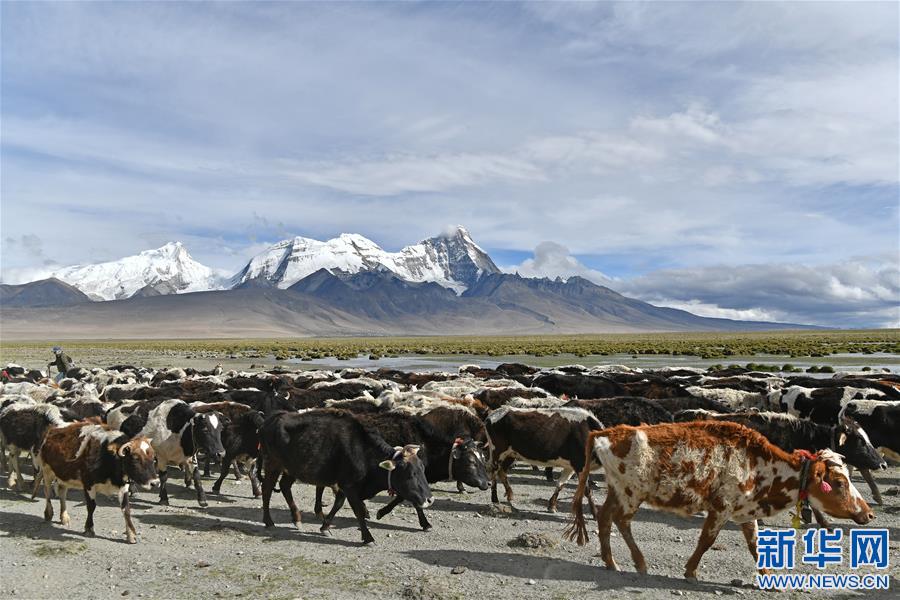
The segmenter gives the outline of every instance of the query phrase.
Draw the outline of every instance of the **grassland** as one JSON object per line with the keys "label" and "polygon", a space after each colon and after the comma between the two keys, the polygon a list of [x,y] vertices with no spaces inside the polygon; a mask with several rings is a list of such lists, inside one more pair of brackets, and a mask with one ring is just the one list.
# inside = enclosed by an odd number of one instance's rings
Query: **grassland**
{"label": "grassland", "polygon": [[[478,337],[336,338],[112,341],[94,340],[66,341],[65,346],[69,352],[101,351],[142,352],[211,358],[264,358],[314,360],[329,357],[348,359],[362,355],[374,358],[408,355],[552,356],[570,354],[577,357],[616,354],[694,356],[705,359],[727,359],[732,356],[779,355],[792,358],[805,357],[821,357],[844,353],[869,355],[877,353],[900,354],[900,329],[877,330],[793,331],[737,333],[691,333],[617,334],[499,337]],[[0,360],[31,351],[45,352],[50,342],[0,342]]]}

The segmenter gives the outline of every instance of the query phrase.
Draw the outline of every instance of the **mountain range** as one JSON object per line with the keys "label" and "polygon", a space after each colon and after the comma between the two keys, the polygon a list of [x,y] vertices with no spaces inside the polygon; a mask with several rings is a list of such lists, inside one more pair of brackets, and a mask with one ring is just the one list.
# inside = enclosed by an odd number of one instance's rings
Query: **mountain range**
{"label": "mountain range", "polygon": [[704,318],[682,310],[653,306],[576,276],[566,279],[528,278],[502,272],[462,226],[391,253],[359,234],[344,234],[324,242],[300,236],[276,243],[254,257],[237,273],[229,278],[195,261],[181,243],[176,242],[116,261],[59,269],[50,278],[22,285],[0,285],[0,313],[5,337],[19,339],[125,337],[212,337],[350,335],[518,334],[708,330],[761,330],[800,326],[788,324]]}

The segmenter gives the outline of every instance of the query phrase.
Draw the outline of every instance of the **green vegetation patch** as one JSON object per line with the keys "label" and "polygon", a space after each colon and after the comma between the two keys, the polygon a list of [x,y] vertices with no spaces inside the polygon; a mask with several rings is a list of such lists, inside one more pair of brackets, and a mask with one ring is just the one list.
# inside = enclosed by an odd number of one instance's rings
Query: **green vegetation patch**
{"label": "green vegetation patch", "polygon": [[45,558],[76,555],[81,554],[87,550],[87,546],[85,543],[72,541],[73,542],[46,542],[38,544],[31,552],[36,556],[41,558]]}

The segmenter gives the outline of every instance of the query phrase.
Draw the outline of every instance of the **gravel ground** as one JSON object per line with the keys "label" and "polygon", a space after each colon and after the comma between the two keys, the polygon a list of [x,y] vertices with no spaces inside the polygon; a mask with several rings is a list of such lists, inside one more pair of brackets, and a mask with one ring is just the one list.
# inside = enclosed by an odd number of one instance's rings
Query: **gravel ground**
{"label": "gravel ground", "polygon": [[[399,507],[383,520],[370,524],[377,544],[363,548],[351,510],[341,510],[330,537],[319,533],[313,509],[312,487],[295,485],[295,493],[305,521],[299,531],[291,526],[285,503],[278,493],[272,496],[274,529],[266,530],[261,523],[261,501],[250,497],[250,482],[227,479],[221,495],[210,495],[210,507],[201,509],[176,473],[168,480],[172,507],[158,507],[154,492],[141,492],[132,510],[140,538],[137,546],[124,543],[124,521],[112,498],[101,498],[95,517],[97,537],[88,538],[81,534],[86,511],[81,492],[69,491],[70,528],[43,522],[43,501],[30,500],[27,495],[0,488],[0,598],[181,598],[204,597],[290,598],[402,598],[411,599],[480,598],[500,599],[593,597],[626,598],[639,593],[655,599],[677,596],[763,595],[751,586],[756,571],[739,530],[729,524],[700,564],[700,584],[682,580],[683,566],[695,546],[702,518],[686,519],[645,508],[635,518],[633,531],[649,562],[650,576],[635,574],[623,541],[614,533],[613,550],[623,572],[610,572],[600,566],[596,536],[586,548],[561,540],[573,487],[566,487],[558,515],[545,512],[544,503],[553,489],[540,475],[523,466],[509,476],[517,496],[515,511],[490,506],[489,492],[457,493],[454,484],[435,484],[435,505],[428,511],[435,530],[421,532],[412,507]],[[866,596],[898,598],[900,566],[900,469],[894,468],[876,475],[885,494],[885,506],[876,507],[877,526],[890,529],[891,592]],[[380,495],[368,503],[373,514],[388,498]],[[809,592],[784,592],[785,597],[811,597]],[[849,566],[828,568],[833,573],[849,573]],[[787,516],[768,525],[789,526]],[[870,497],[864,483],[858,482],[863,495]]]}

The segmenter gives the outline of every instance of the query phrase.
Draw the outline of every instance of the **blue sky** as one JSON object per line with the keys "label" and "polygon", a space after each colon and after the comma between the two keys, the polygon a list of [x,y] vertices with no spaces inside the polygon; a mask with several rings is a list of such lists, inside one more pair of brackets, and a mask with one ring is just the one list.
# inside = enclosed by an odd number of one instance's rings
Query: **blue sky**
{"label": "blue sky", "polygon": [[900,326],[898,63],[898,3],[341,3],[2,3],[2,197],[2,281],[25,281],[59,265],[112,259],[180,239],[200,262],[233,272],[267,244],[292,234],[324,238],[344,232],[359,232],[391,250],[435,234],[451,224],[464,224],[502,267],[530,275],[583,275],[633,296],[710,315],[854,326]]}

